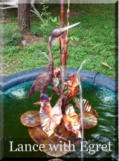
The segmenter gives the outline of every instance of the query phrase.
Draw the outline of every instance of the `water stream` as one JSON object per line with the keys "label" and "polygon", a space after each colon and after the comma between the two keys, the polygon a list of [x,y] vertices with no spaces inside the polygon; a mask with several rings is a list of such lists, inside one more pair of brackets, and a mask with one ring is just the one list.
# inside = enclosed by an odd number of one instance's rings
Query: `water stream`
{"label": "water stream", "polygon": [[[81,63],[80,67],[77,72],[76,74],[78,78],[79,90],[79,99],[80,97],[79,101],[80,99],[79,105],[80,103],[80,114],[81,128],[82,126],[81,131],[81,141],[83,144],[84,138],[84,131],[83,118],[83,99],[82,90],[81,79],[79,74],[82,69],[84,64],[88,62],[87,61],[91,60],[88,58],[86,59]],[[83,151],[81,151],[81,160],[83,161],[84,155],[83,156]]]}

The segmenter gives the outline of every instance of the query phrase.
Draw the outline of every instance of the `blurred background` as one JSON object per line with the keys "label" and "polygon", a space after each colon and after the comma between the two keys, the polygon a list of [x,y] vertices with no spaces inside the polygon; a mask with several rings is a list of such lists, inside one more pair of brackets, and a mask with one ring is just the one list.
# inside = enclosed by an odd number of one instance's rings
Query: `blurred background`
{"label": "blurred background", "polygon": [[[37,4],[34,0],[30,1],[26,0],[23,2],[29,2],[31,3],[18,4],[18,0],[9,0],[9,1],[1,3],[0,8],[3,12],[4,16],[3,23],[3,32],[4,40],[3,57],[3,61],[4,75],[7,75],[29,69],[44,67],[47,67],[48,62],[43,53],[48,54],[47,47],[48,38],[51,34],[52,30],[59,27],[60,9],[60,4],[48,4],[43,2]],[[70,24],[80,21],[80,25],[70,30],[69,31],[69,46],[68,51],[69,55],[68,62],[68,67],[74,68],[78,68],[83,60],[92,57],[91,61],[86,63],[83,69],[92,71],[99,72],[113,78],[115,77],[115,65],[116,61],[115,54],[115,29],[115,4],[71,4]],[[57,38],[53,43],[53,52],[54,62],[56,66],[60,66],[60,58],[59,41]],[[65,4],[65,12],[67,8],[67,4]]]}

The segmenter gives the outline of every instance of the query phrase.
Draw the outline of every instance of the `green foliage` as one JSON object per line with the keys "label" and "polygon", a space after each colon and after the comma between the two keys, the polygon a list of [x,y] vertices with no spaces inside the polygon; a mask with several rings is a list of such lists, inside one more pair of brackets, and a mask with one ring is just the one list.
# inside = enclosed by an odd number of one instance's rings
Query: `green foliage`
{"label": "green foliage", "polygon": [[[35,25],[33,25],[30,32],[32,33],[30,34],[42,36],[42,33],[40,27],[35,27]],[[40,25],[41,25],[41,24],[40,23]]]}
{"label": "green foliage", "polygon": [[45,37],[43,38],[48,38],[48,35],[49,37],[51,33],[54,28],[58,27],[58,23],[57,19],[59,18],[56,17],[54,18],[50,16],[47,20],[46,19],[44,24],[42,23],[37,23],[37,27],[38,26],[37,28],[34,22],[32,24],[31,33],[35,35],[39,35]]}
{"label": "green foliage", "polygon": [[[92,59],[84,65],[83,69],[102,73],[110,77],[115,77],[115,13],[114,8],[115,10],[114,4],[90,5],[85,5],[81,4],[79,5],[71,5],[71,11],[70,24],[77,23],[75,22],[81,21],[80,25],[74,28],[69,31],[69,47],[68,51],[69,55],[68,62],[68,67],[74,68],[78,68],[84,59],[91,57]],[[58,16],[60,12],[59,5],[55,7],[51,5],[48,9],[44,8],[44,12],[50,12],[50,14],[44,13],[44,19],[46,23],[44,25],[33,13],[31,16],[31,33],[42,36],[46,41],[42,43],[37,42],[31,45],[24,48],[17,46],[14,47],[10,45],[4,48],[4,53],[5,53],[3,58],[5,63],[11,68],[5,67],[6,73],[14,73],[19,71],[23,71],[29,69],[43,67],[48,65],[48,61],[40,52],[47,52],[47,41],[53,29],[59,27],[59,16]],[[55,65],[60,65],[59,54],[60,56],[59,47],[60,46],[56,45],[52,47]],[[8,25],[4,25],[5,29],[10,28],[9,31],[16,30],[17,22],[14,18],[14,24],[9,23]],[[102,65],[101,62],[105,62],[109,64],[112,68],[112,70]],[[13,19],[11,16],[10,18],[13,23]],[[11,33],[8,38],[11,39]]]}
{"label": "green foliage", "polygon": [[3,27],[4,31],[4,45],[11,46],[13,46],[18,45],[18,44],[20,41],[22,37],[22,36],[16,25],[17,24],[10,24],[8,25],[4,25],[4,29]]}
{"label": "green foliage", "polygon": [[70,40],[79,41],[79,37],[76,36],[72,36],[71,35]]}
{"label": "green foliage", "polygon": [[51,14],[48,10],[48,6],[47,5],[43,5],[42,10],[41,16],[46,19],[50,18],[48,17],[51,16]]}
{"label": "green foliage", "polygon": [[58,27],[59,25],[58,18],[57,16],[53,16],[52,17],[51,12],[48,11],[49,7],[45,5],[43,5],[43,7],[41,11],[42,14],[41,15],[43,18],[45,22],[44,24],[40,22],[40,19],[39,22],[37,17],[37,24],[36,22],[35,15],[32,15],[32,22],[31,26],[32,25],[31,29],[31,33],[37,35],[44,36],[45,38],[49,36],[52,30],[57,26]]}

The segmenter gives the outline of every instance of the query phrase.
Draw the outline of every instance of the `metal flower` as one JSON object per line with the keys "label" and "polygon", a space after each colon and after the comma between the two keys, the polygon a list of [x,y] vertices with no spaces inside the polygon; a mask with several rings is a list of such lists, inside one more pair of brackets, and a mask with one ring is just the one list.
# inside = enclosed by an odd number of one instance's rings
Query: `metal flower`
{"label": "metal flower", "polygon": [[68,97],[72,98],[78,94],[79,87],[77,78],[75,74],[71,73],[70,75],[69,73],[68,80],[69,81],[65,82],[65,88],[67,88],[67,91],[65,92]]}
{"label": "metal flower", "polygon": [[81,138],[81,130],[80,132],[81,128],[80,130],[81,126],[80,123],[80,119],[78,115],[75,111],[73,105],[68,105],[66,108],[65,115],[63,116],[64,124],[67,130],[71,131],[72,132],[76,135],[77,138]]}
{"label": "metal flower", "polygon": [[55,128],[60,124],[62,117],[62,113],[61,109],[62,103],[62,98],[60,98],[52,109],[50,102],[45,102],[45,104],[42,100],[41,104],[41,108],[39,113],[40,115],[40,119],[42,130],[49,136],[51,136],[54,132]]}
{"label": "metal flower", "polygon": [[[96,110],[93,109],[89,101],[85,99],[83,99],[83,111],[88,113],[92,114],[97,117],[98,116],[98,112],[97,114]],[[80,99],[76,97],[72,100],[74,100],[76,107],[78,107],[80,110]]]}

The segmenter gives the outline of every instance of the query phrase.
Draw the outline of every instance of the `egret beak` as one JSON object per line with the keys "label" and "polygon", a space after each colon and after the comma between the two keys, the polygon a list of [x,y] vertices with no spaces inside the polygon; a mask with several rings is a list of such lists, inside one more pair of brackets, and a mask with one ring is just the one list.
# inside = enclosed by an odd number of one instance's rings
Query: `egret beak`
{"label": "egret beak", "polygon": [[74,27],[80,24],[80,22],[76,23],[65,27],[63,28],[58,28],[53,30],[51,36],[51,40],[62,35],[65,31]]}
{"label": "egret beak", "polygon": [[80,22],[73,24],[69,26],[62,28],[61,27],[62,32],[66,32],[65,31],[74,27],[80,24]]}

